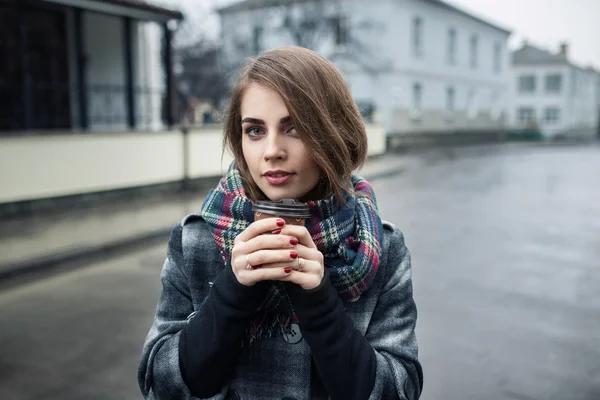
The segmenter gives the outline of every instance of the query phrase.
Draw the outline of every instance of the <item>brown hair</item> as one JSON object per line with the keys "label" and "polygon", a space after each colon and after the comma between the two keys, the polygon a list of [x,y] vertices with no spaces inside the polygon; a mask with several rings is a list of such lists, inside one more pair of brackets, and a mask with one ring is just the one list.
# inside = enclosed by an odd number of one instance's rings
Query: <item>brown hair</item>
{"label": "brown hair", "polygon": [[351,185],[351,173],[364,164],[367,153],[367,138],[364,123],[343,76],[330,61],[313,51],[300,47],[280,47],[263,53],[249,61],[242,70],[237,83],[232,90],[230,102],[225,118],[223,147],[231,150],[242,177],[247,194],[253,201],[267,199],[252,178],[242,153],[241,100],[245,89],[252,83],[263,85],[275,90],[282,98],[289,112],[296,131],[321,171],[321,178],[317,191],[320,199],[334,195],[343,204],[343,190],[353,193]]}

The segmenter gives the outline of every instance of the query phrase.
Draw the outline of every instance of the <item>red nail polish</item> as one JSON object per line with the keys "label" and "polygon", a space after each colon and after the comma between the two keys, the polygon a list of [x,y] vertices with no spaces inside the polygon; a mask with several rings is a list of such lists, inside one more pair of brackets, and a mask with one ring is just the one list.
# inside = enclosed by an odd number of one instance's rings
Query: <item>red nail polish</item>
{"label": "red nail polish", "polygon": [[285,269],[284,267],[284,271],[287,275],[288,274],[292,272],[292,268],[290,267],[286,267]]}
{"label": "red nail polish", "polygon": [[297,245],[298,243],[298,239],[296,238],[291,238],[290,240],[290,244],[293,245]]}
{"label": "red nail polish", "polygon": [[298,257],[298,253],[296,251],[292,251],[290,252],[290,256],[292,259],[296,259]]}
{"label": "red nail polish", "polygon": [[285,225],[285,221],[283,219],[279,219],[277,220],[277,224],[279,227],[283,227]]}
{"label": "red nail polish", "polygon": [[280,234],[282,230],[280,229],[276,229],[278,230],[274,230],[273,229],[272,234]]}

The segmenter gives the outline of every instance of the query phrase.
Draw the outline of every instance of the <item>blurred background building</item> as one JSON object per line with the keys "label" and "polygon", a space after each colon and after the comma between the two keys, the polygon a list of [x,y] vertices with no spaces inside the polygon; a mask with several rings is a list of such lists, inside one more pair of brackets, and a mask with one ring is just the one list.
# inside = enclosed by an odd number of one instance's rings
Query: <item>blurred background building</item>
{"label": "blurred background building", "polygon": [[513,106],[510,113],[511,125],[517,129],[538,130],[545,138],[572,137],[592,137],[598,134],[600,123],[600,72],[591,67],[584,68],[576,65],[569,60],[569,45],[563,42],[555,53],[539,48],[524,42],[521,48],[512,53],[513,75]]}
{"label": "blurred background building", "polygon": [[398,135],[463,131],[476,131],[480,134],[504,128],[510,99],[510,75],[507,43],[511,32],[439,0],[381,1],[293,1],[247,0],[220,9],[222,40],[221,64],[224,71],[234,71],[246,58],[263,50],[283,45],[298,45],[314,49],[333,61],[345,75],[355,98],[367,120],[380,122],[389,136]]}
{"label": "blurred background building", "polygon": [[163,135],[152,136],[135,134],[140,131],[162,132],[175,124],[175,89],[173,83],[173,35],[183,17],[181,12],[135,0],[31,0],[1,0],[0,5],[0,163],[0,202],[5,210],[18,209],[34,200],[63,197],[157,183],[171,177],[176,166],[167,167],[153,162],[152,157],[178,145],[176,141]]}

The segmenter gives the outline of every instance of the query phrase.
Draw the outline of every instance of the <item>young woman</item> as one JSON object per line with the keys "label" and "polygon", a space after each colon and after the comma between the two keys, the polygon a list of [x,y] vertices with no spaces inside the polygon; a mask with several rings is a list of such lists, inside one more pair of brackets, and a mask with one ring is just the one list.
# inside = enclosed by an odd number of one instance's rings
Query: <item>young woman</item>
{"label": "young woman", "polygon": [[[146,399],[212,398],[217,399],[418,399],[423,381],[415,334],[417,313],[412,294],[410,255],[399,230],[380,219],[372,187],[362,178],[352,173],[366,161],[367,141],[364,124],[343,77],[329,61],[312,51],[297,47],[284,47],[264,53],[247,63],[232,93],[229,111],[226,118],[224,144],[230,148],[235,159],[218,186],[208,194],[199,214],[190,215],[173,229],[161,277],[163,287],[154,320],[143,348],[138,377],[142,393]],[[276,200],[293,197],[308,205],[311,216],[304,226],[290,225],[276,217],[255,221],[251,205],[260,200]]]}

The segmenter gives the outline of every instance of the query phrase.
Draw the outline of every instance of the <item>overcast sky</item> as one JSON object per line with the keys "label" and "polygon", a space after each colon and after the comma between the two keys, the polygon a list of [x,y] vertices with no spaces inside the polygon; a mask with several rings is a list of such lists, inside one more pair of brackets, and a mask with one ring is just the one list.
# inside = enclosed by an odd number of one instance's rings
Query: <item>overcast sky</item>
{"label": "overcast sky", "polygon": [[[450,3],[487,20],[494,22],[513,31],[511,38],[511,48],[518,48],[524,37],[533,44],[551,51],[557,51],[560,41],[567,41],[570,47],[569,52],[572,61],[582,66],[593,65],[600,70],[600,0],[445,0]],[[216,5],[228,4],[239,0],[162,0],[161,2],[176,5],[197,23],[216,36],[219,28],[217,17],[209,12]]]}
{"label": "overcast sky", "polygon": [[524,37],[533,44],[552,51],[557,51],[560,41],[567,41],[570,47],[569,52],[572,61],[583,66],[592,64],[600,70],[600,0],[445,0],[449,3],[471,12],[476,15],[497,23],[513,31],[511,38],[511,47],[516,49]]}

